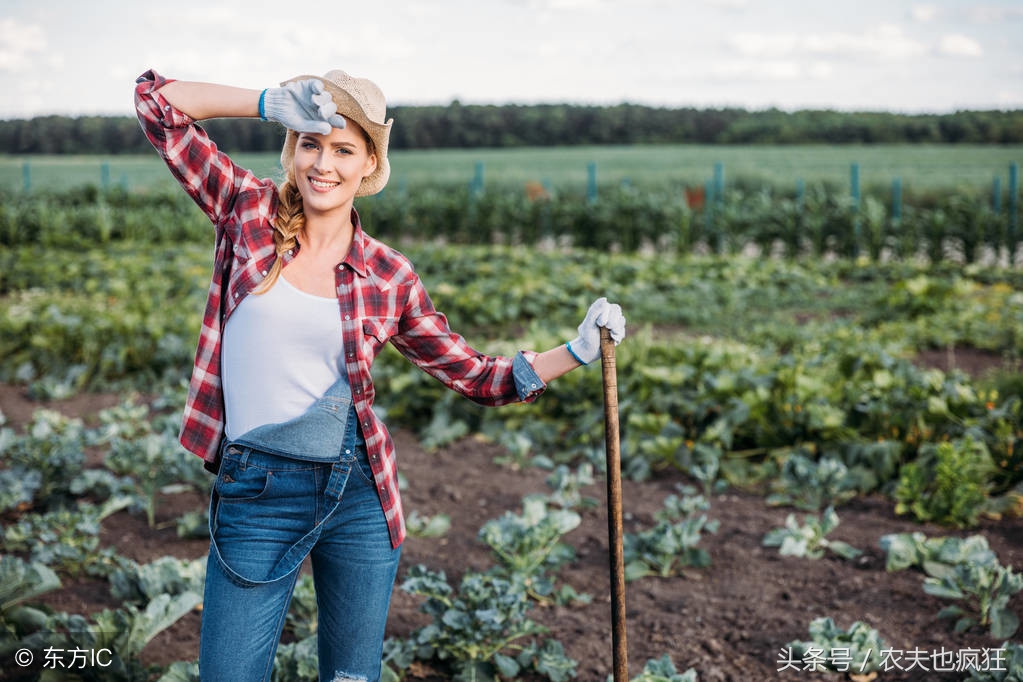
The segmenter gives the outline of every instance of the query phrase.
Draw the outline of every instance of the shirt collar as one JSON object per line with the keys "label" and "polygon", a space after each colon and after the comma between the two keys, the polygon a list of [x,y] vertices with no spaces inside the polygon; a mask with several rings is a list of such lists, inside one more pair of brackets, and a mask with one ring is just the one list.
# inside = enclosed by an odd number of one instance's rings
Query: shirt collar
{"label": "shirt collar", "polygon": [[364,234],[361,226],[361,222],[357,212],[353,206],[351,214],[351,218],[353,227],[353,237],[352,244],[343,262],[353,269],[359,275],[365,277],[367,273],[365,262],[364,249]]}

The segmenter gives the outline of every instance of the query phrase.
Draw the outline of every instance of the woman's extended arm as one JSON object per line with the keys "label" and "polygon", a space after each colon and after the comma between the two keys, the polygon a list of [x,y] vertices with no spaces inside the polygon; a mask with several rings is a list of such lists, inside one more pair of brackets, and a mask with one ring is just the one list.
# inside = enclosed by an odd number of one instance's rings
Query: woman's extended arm
{"label": "woman's extended arm", "polygon": [[537,354],[532,363],[534,370],[545,384],[581,366],[580,362],[573,357],[564,344],[552,349]]}

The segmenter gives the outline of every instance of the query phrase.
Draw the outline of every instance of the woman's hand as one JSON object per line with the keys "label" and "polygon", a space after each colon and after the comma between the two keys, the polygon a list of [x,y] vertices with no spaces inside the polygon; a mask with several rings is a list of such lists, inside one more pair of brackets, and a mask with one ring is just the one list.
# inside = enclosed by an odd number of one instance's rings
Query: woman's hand
{"label": "woman's hand", "polygon": [[277,121],[287,128],[299,132],[329,134],[332,128],[344,128],[346,124],[344,117],[337,113],[337,107],[322,81],[314,78],[297,81],[292,81],[281,87],[265,89],[261,95],[259,105],[259,112],[262,119]]}
{"label": "woman's hand", "polygon": [[605,297],[600,297],[589,308],[585,318],[578,328],[578,336],[566,344],[568,350],[576,360],[582,364],[589,364],[600,357],[600,327],[608,328],[613,342],[617,345],[624,339],[626,321],[618,304],[609,303]]}

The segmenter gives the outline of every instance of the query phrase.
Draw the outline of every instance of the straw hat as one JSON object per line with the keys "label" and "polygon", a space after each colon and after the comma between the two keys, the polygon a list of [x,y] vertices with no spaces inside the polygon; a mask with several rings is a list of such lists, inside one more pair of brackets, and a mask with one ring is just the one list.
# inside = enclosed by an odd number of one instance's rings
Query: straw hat
{"label": "straw hat", "polygon": [[[282,82],[282,87],[290,82],[309,79],[317,79],[323,82],[327,90],[332,96],[339,114],[361,126],[373,141],[378,164],[374,172],[363,179],[355,196],[365,196],[375,194],[384,188],[389,178],[390,168],[387,156],[389,134],[393,119],[386,119],[386,104],[384,94],[373,82],[367,79],[353,77],[341,70],[331,70],[323,76],[300,75]],[[288,130],[281,156],[281,165],[286,172],[292,166],[298,135],[294,130]]]}

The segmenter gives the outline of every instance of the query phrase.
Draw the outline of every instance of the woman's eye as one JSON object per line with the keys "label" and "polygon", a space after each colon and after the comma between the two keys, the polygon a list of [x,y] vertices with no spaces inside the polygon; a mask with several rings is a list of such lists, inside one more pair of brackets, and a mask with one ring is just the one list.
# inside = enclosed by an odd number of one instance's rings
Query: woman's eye
{"label": "woman's eye", "polygon": [[316,149],[317,147],[318,146],[314,143],[310,142],[305,142],[301,145],[303,149]]}

